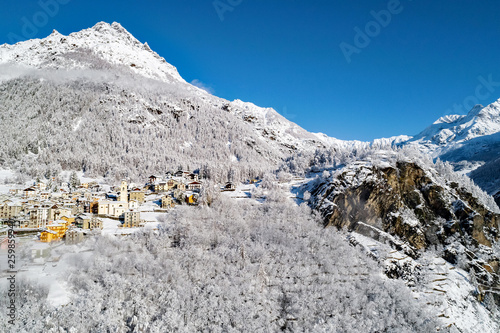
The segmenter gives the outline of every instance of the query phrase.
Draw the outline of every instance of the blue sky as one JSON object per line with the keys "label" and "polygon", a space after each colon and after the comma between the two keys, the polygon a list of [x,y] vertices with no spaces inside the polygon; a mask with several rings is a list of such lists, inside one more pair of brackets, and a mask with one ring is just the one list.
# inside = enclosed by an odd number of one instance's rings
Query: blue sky
{"label": "blue sky", "polygon": [[[496,0],[472,1],[392,0],[388,1],[316,0],[147,0],[143,1],[47,0],[35,1],[19,0],[4,3],[0,16],[0,44],[7,43],[16,36],[43,38],[55,29],[64,34],[90,27],[99,21],[118,22],[142,42],[147,42],[158,53],[175,66],[187,81],[198,80],[213,90],[215,95],[232,100],[236,98],[273,108],[309,131],[320,132],[342,139],[368,140],[402,134],[415,135],[445,113],[456,112],[465,113],[468,107],[476,102],[487,105],[500,97],[500,3]],[[26,32],[25,22],[36,23],[35,30]]]}

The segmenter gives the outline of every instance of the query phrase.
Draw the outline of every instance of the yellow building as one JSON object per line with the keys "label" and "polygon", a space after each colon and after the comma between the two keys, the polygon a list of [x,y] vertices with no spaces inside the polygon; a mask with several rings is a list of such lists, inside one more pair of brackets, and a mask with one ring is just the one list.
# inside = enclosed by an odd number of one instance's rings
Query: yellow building
{"label": "yellow building", "polygon": [[61,220],[63,220],[67,223],[65,223],[68,228],[71,224],[75,223],[75,216],[71,215],[73,216],[66,217],[68,216],[63,216],[62,215]]}
{"label": "yellow building", "polygon": [[64,237],[65,233],[66,233],[67,227],[65,223],[53,223],[55,224],[47,225],[46,230],[41,233],[40,240],[43,242],[50,242],[60,240]]}
{"label": "yellow building", "polygon": [[197,203],[197,198],[198,200],[197,195],[196,197],[194,193],[193,195],[187,196],[186,199],[186,203],[190,205],[196,205]]}

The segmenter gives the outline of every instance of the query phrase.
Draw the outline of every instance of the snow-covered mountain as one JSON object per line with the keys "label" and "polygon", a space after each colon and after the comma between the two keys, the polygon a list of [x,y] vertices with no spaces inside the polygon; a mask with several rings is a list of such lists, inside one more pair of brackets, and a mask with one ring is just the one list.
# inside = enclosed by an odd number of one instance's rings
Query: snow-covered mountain
{"label": "snow-covered mountain", "polygon": [[[322,134],[310,133],[282,116],[272,108],[263,108],[237,100],[231,102],[214,96],[182,79],[176,68],[134,37],[118,23],[111,24],[100,22],[93,27],[64,36],[56,31],[44,39],[34,39],[12,45],[0,45],[0,110],[3,120],[0,125],[1,141],[10,143],[0,152],[3,162],[17,169],[21,166],[28,172],[47,172],[43,165],[51,165],[50,169],[81,168],[91,173],[137,176],[142,173],[163,172],[165,168],[196,167],[206,164],[222,166],[215,178],[225,178],[229,171],[237,178],[251,176],[276,167],[277,163],[295,151],[320,149],[335,143],[345,145],[344,141],[334,139]],[[27,131],[32,135],[17,139],[18,133]],[[142,169],[137,168],[137,159],[142,161]]]}
{"label": "snow-covered mountain", "polygon": [[500,204],[500,164],[500,99],[487,106],[477,105],[466,115],[448,115],[440,118],[419,134],[402,144],[415,144],[423,151],[434,157],[452,163],[457,171],[468,174],[479,185],[490,194],[496,195]]}
{"label": "snow-covered mountain", "polygon": [[166,82],[180,82],[185,83],[175,68],[156,53],[150,49],[147,43],[141,43],[124,28],[120,24],[115,22],[111,24],[100,22],[93,27],[65,36],[54,30],[52,34],[43,39],[34,39],[12,45],[5,44],[0,47],[0,63],[14,63],[38,69],[96,69],[109,68],[109,64],[127,67],[133,72],[149,78],[160,80]]}
{"label": "snow-covered mountain", "polygon": [[493,135],[500,132],[500,100],[499,100],[485,107],[481,105],[477,105],[466,115],[447,115],[440,118],[427,128],[416,136],[409,140],[409,142],[415,142],[430,149],[437,156],[441,156],[467,145],[469,141],[479,138],[483,138],[488,142],[488,136]]}

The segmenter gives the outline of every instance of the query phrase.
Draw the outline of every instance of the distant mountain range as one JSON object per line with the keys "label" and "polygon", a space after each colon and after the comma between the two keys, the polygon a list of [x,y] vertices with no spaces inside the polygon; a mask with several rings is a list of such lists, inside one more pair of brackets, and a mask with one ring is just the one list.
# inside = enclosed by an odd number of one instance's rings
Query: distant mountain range
{"label": "distant mountain range", "polygon": [[456,170],[467,174],[480,186],[491,195],[495,195],[498,204],[500,197],[500,99],[485,107],[477,105],[466,115],[448,115],[440,118],[419,134],[402,144],[417,144],[422,151],[430,154],[435,158],[450,162]]}

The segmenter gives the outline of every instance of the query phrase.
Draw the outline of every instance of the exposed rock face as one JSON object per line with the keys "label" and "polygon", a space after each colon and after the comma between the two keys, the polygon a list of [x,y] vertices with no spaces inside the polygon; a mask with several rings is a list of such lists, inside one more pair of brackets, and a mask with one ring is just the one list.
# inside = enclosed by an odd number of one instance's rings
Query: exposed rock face
{"label": "exposed rock face", "polygon": [[494,198],[498,206],[499,205],[500,207],[500,191],[494,195]]}
{"label": "exposed rock face", "polygon": [[406,241],[415,250],[424,249],[432,245],[445,244],[447,238],[453,235],[458,236],[466,246],[476,247],[480,245],[491,247],[493,241],[498,240],[498,228],[500,216],[490,211],[482,205],[472,195],[455,183],[439,185],[420,167],[414,163],[398,162],[395,167],[380,168],[360,165],[354,171],[350,169],[330,181],[318,184],[313,191],[312,206],[322,214],[326,226],[334,225],[340,228],[346,227],[353,230],[358,230],[360,221]]}
{"label": "exposed rock face", "polygon": [[[491,211],[469,192],[456,183],[446,181],[436,173],[426,171],[416,164],[407,162],[397,162],[395,166],[375,167],[370,163],[356,162],[343,168],[328,179],[323,178],[316,182],[311,192],[310,205],[323,216],[325,225],[349,229],[383,243],[389,244],[393,248],[414,258],[420,257],[419,250],[424,250],[430,247],[442,249],[441,254],[444,259],[465,269],[475,275],[477,298],[480,302],[489,292],[500,306],[500,298],[490,291],[500,288],[499,256],[491,246],[500,238],[498,234],[500,215]],[[386,272],[390,278],[404,278],[398,269]]]}

